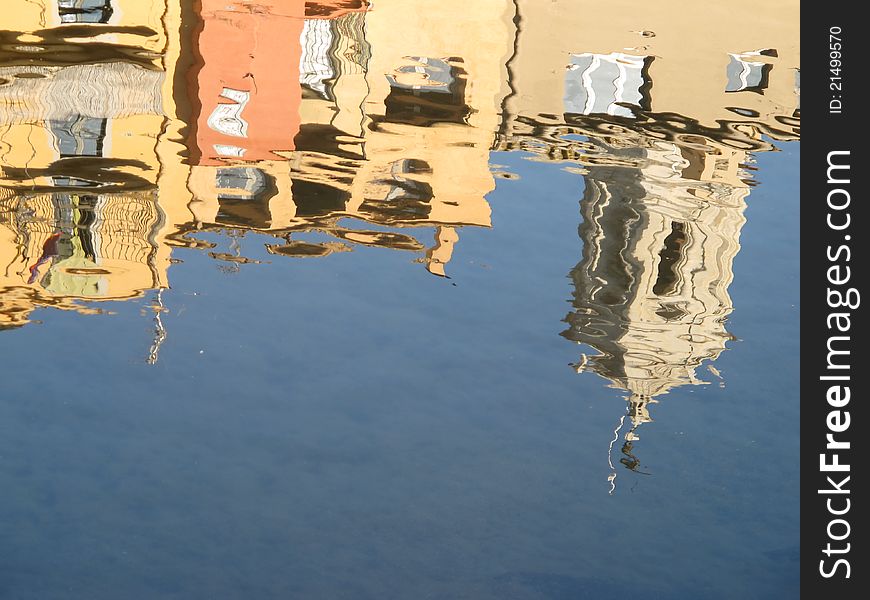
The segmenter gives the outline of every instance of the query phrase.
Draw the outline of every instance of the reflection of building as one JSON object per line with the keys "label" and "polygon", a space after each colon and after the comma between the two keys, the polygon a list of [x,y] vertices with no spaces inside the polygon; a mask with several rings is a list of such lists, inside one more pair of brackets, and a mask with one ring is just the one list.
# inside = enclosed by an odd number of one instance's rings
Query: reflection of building
{"label": "reflection of building", "polygon": [[[188,184],[195,198],[191,207],[199,227],[237,227],[264,230],[287,239],[269,249],[280,254],[324,255],[351,244],[378,245],[418,251],[424,247],[410,235],[350,229],[337,221],[348,218],[397,228],[436,226],[436,241],[426,254],[429,270],[442,276],[461,225],[490,226],[490,210],[484,196],[495,187],[488,163],[493,131],[497,125],[499,99],[507,93],[505,62],[510,51],[509,27],[480,28],[474,38],[468,33],[475,24],[489,23],[494,13],[509,23],[509,3],[504,0],[491,0],[461,9],[468,26],[456,27],[455,16],[460,7],[451,2],[425,13],[399,2],[382,2],[370,13],[366,2],[343,2],[306,8],[299,32],[286,30],[281,39],[300,39],[293,61],[298,64],[296,105],[286,101],[282,110],[298,112],[298,128],[290,143],[268,143],[269,157],[254,164],[246,160],[252,156],[240,145],[223,144],[222,166],[205,171],[194,165]],[[326,232],[338,238],[317,250],[290,239],[293,232],[311,229]],[[227,111],[227,131],[244,132],[244,122],[228,113],[247,110],[234,100]],[[395,31],[426,32],[413,38],[397,37]]]}
{"label": "reflection of building", "polygon": [[[583,234],[589,256],[575,270],[578,303],[567,335],[594,346],[601,354],[586,365],[641,398],[694,379],[694,366],[720,352],[730,272],[746,191],[738,169],[748,150],[768,147],[761,133],[788,140],[797,136],[797,16],[780,1],[740,11],[732,5],[689,7],[666,0],[673,10],[638,11],[625,0],[596,7],[594,21],[581,0],[440,2],[425,8],[399,0],[267,0],[180,2],[121,0],[13,0],[0,39],[0,287],[16,306],[64,305],[81,298],[125,298],[167,286],[171,250],[179,244],[206,245],[189,235],[199,229],[256,230],[274,235],[268,251],[285,256],[321,256],[363,244],[418,252],[431,272],[444,276],[463,226],[490,226],[490,208],[485,197],[496,185],[488,164],[491,148],[529,150],[547,158],[571,161],[587,173]],[[644,367],[638,347],[657,336],[665,354]],[[330,241],[305,242],[296,234],[311,231],[328,234]],[[595,320],[582,312],[593,305],[611,312]],[[601,301],[621,286],[621,305]],[[743,27],[747,11],[765,27]],[[622,235],[633,251],[619,254]],[[607,336],[590,334],[610,322]]]}
{"label": "reflection of building", "polygon": [[23,324],[34,307],[44,305],[82,310],[77,301],[87,299],[121,299],[140,295],[145,290],[166,285],[168,253],[160,247],[166,233],[166,212],[159,208],[157,182],[161,166],[154,144],[165,122],[162,91],[167,81],[158,57],[167,42],[161,21],[165,5],[124,0],[72,0],[17,2],[5,23],[17,29],[0,33],[16,42],[0,51],[0,227],[0,326]]}
{"label": "reflection of building", "polygon": [[625,0],[594,4],[580,0],[518,1],[518,13],[523,20],[517,36],[517,51],[510,62],[514,92],[506,103],[508,121],[501,130],[509,136],[513,128],[509,118],[519,115],[536,120],[549,120],[565,113],[610,115],[617,124],[637,115],[636,125],[673,138],[685,134],[699,134],[727,140],[730,145],[747,149],[765,146],[755,134],[744,140],[748,123],[776,139],[797,139],[795,73],[800,64],[799,15],[796,5],[788,0],[760,3],[734,2],[686,4],[677,0],[658,2],[653,10],[639,10],[636,2]]}
{"label": "reflection of building", "polygon": [[[730,338],[724,324],[732,305],[728,295],[748,188],[742,167],[751,160],[747,151],[771,149],[764,135],[785,141],[799,136],[799,61],[798,14],[792,3],[779,0],[764,5],[733,3],[690,5],[670,0],[652,10],[637,11],[637,4],[623,0],[595,6],[595,19],[589,20],[589,4],[578,0],[518,1],[519,26],[515,52],[507,65],[513,78],[494,148],[532,152],[540,160],[564,161],[585,175],[586,187],[581,205],[583,258],[571,273],[576,291],[565,337],[593,348],[598,354],[581,359],[576,368],[595,372],[627,392],[632,426],[625,438],[623,463],[633,469],[639,465],[631,450],[639,424],[650,420],[648,404],[675,386],[700,383],[696,370],[703,362],[716,360]],[[747,13],[761,27],[745,27]]]}
{"label": "reflection of building", "polygon": [[716,360],[731,337],[725,328],[725,319],[733,307],[727,290],[733,278],[732,262],[739,249],[739,238],[749,186],[740,179],[739,166],[748,159],[745,153],[710,143],[687,148],[632,133],[589,139],[600,151],[594,163],[586,167],[584,198],[581,202],[583,259],[570,273],[574,283],[573,311],[567,316],[566,338],[593,347],[598,354],[582,359],[577,369],[593,371],[627,392],[632,426],[626,437],[624,464],[637,465],[630,453],[637,426],[651,420],[647,405],[676,386],[702,383],[695,371],[703,362]]}
{"label": "reflection of building", "polygon": [[205,0],[196,6],[201,21],[196,28],[192,45],[195,56],[195,67],[188,76],[187,89],[192,98],[193,112],[188,150],[190,163],[194,165],[217,165],[234,158],[252,161],[278,159],[276,152],[292,150],[294,137],[299,127],[298,107],[301,94],[298,74],[300,51],[297,41],[302,31],[304,0],[260,0],[251,4],[227,2],[223,0]]}
{"label": "reflection of building", "polygon": [[[373,13],[367,0],[213,2],[185,3],[121,0],[16,0],[0,36],[0,248],[4,315],[15,297],[17,324],[37,305],[75,307],[81,299],[122,299],[167,286],[171,251],[175,245],[207,245],[188,236],[191,230],[212,228],[269,232],[279,238],[268,250],[287,256],[320,256],[362,244],[419,252],[431,272],[443,275],[462,225],[489,226],[490,212],[484,196],[495,186],[487,160],[501,98],[508,92],[505,64],[512,47],[512,9],[508,0],[487,0],[470,9],[451,1],[423,13],[395,0],[384,0]],[[292,237],[310,229],[329,234],[335,241],[310,243]],[[420,241],[401,229],[432,227]],[[413,39],[399,39],[394,31],[419,31]],[[461,25],[454,20],[460,10],[468,14]]]}

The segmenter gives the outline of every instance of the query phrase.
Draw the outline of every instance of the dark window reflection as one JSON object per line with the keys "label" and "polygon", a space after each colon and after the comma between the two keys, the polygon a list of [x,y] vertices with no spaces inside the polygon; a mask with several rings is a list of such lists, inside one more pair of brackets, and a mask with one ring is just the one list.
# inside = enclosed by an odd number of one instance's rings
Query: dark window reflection
{"label": "dark window reflection", "polygon": [[88,117],[79,115],[63,120],[50,120],[49,125],[50,129],[55,138],[58,150],[61,158],[74,157],[97,157],[102,156],[107,129],[107,119]]}
{"label": "dark window reflection", "polygon": [[684,222],[673,222],[671,226],[672,230],[665,240],[664,247],[660,253],[660,257],[657,280],[652,291],[659,296],[670,295],[676,291],[679,280],[679,273],[678,266],[683,256],[683,252],[687,239]]}
{"label": "dark window reflection", "polygon": [[349,192],[323,183],[294,179],[292,183],[292,190],[293,198],[297,210],[296,215],[300,217],[308,217],[325,216],[332,213],[345,210],[347,203],[350,198]]}
{"label": "dark window reflection", "polygon": [[267,202],[277,194],[277,186],[273,178],[256,167],[229,167],[218,169],[215,176],[215,183],[220,206],[216,219],[218,223],[241,226],[264,227],[270,225],[271,215]]}
{"label": "dark window reflection", "polygon": [[471,109],[465,103],[466,72],[459,67],[450,65],[446,59],[418,57],[411,57],[416,64],[399,67],[394,73],[387,76],[391,86],[390,94],[385,100],[387,121],[422,126],[428,126],[440,122],[465,123]]}

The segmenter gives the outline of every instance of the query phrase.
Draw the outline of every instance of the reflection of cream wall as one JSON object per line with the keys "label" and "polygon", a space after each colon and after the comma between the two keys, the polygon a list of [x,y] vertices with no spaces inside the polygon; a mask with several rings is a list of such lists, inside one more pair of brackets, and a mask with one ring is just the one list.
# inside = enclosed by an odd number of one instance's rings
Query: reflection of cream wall
{"label": "reflection of cream wall", "polygon": [[46,128],[37,124],[27,123],[18,124],[0,123],[0,147],[3,151],[0,155],[0,182],[5,186],[13,186],[20,185],[30,188],[41,183],[32,179],[21,180],[11,178],[6,172],[11,168],[19,168],[23,166],[45,169],[59,158],[51,132]]}
{"label": "reflection of cream wall", "polygon": [[[508,92],[506,63],[513,49],[513,4],[507,0],[484,0],[470,3],[453,0],[429,5],[423,10],[413,3],[394,0],[378,2],[367,18],[366,31],[372,50],[368,79],[370,90],[365,109],[369,115],[384,115],[384,101],[391,91],[386,75],[407,64],[409,56],[439,58],[458,57],[467,75],[465,101],[473,109],[467,120],[470,127],[449,123],[420,127],[402,124],[380,123],[377,130],[366,137],[366,155],[369,160],[356,183],[352,201],[356,204],[383,192],[375,182],[390,178],[385,176],[392,164],[404,158],[413,158],[425,161],[432,167],[430,182],[434,196],[429,220],[444,223],[490,225],[490,209],[484,197],[496,186],[489,169],[489,150],[500,119],[501,101]],[[396,35],[397,31],[414,33],[410,35]]]}
{"label": "reflection of cream wall", "polygon": [[[431,186],[433,195],[427,217],[409,216],[406,222],[396,216],[391,225],[432,223],[490,225],[490,209],[484,197],[495,187],[489,168],[489,150],[500,119],[501,101],[508,92],[506,62],[512,51],[514,32],[512,4],[507,0],[486,0],[468,5],[452,1],[433,5],[422,11],[411,3],[394,0],[381,0],[369,13],[343,16],[365,21],[365,27],[346,28],[349,35],[365,32],[365,40],[338,39],[336,48],[370,48],[371,55],[365,72],[348,64],[334,85],[335,102],[314,98],[303,99],[301,111],[303,127],[310,123],[332,124],[348,135],[345,151],[359,154],[362,141],[365,160],[354,164],[352,172],[344,176],[353,180],[349,187],[330,175],[343,170],[327,156],[301,150],[294,159],[294,169],[300,177],[350,190],[351,198],[346,213],[371,221],[379,221],[377,213],[367,212],[363,205],[380,202],[389,193],[392,166],[405,158],[425,161],[432,173],[407,175]],[[384,122],[385,101],[391,90],[387,75],[410,63],[407,57],[460,58],[467,80],[464,100],[472,110],[467,125],[452,123],[436,123],[426,126]],[[361,107],[378,122],[376,126],[362,113]],[[332,165],[327,169],[317,169],[317,165]],[[336,56],[344,56],[347,52],[337,51]]]}
{"label": "reflection of cream wall", "polygon": [[[94,28],[94,34],[88,36],[86,40],[129,46],[136,46],[145,50],[157,53],[162,51],[167,41],[162,25],[162,16],[167,6],[166,0],[112,0],[113,14],[107,24],[76,23]],[[2,29],[24,33],[64,26],[69,24],[62,23],[57,0],[4,0],[3,7],[4,12]],[[143,35],[138,33],[99,33],[99,27],[111,26],[146,27],[149,31]],[[33,42],[38,40],[26,35],[21,41]]]}
{"label": "reflection of cream wall", "polygon": [[[604,3],[585,0],[519,0],[520,27],[517,55],[511,64],[517,94],[508,102],[511,114],[562,114],[566,68],[571,53],[624,54],[655,57],[650,68],[652,108],[653,112],[671,112],[698,120],[705,126],[717,127],[716,120],[757,121],[781,128],[775,117],[790,117],[799,102],[795,92],[795,71],[800,65],[799,10],[797,2],[790,0],[764,2],[736,1],[688,2],[669,0],[642,6],[633,0],[616,0]],[[775,47],[779,58],[759,57],[760,61],[772,64],[769,85],[762,95],[748,91],[726,93],[726,70],[730,60],[729,54],[752,51]],[[729,111],[728,107],[748,108],[759,113],[759,117],[747,118]],[[642,31],[653,32],[655,37],[643,37]]]}
{"label": "reflection of cream wall", "polygon": [[[222,190],[218,187],[217,175],[221,169],[245,168],[246,166],[259,170],[274,181],[277,191],[267,202],[266,211],[268,221],[257,223],[253,227],[266,230],[285,228],[295,225],[296,206],[292,201],[292,196],[290,172],[291,163],[284,161],[259,161],[251,164],[229,164],[225,167],[219,167],[198,165],[190,167],[190,174],[186,184],[193,200],[188,207],[196,222],[210,224],[217,223],[220,206],[219,196]],[[226,225],[232,228],[232,223]],[[241,222],[242,227],[247,225]],[[257,202],[252,199],[251,203]]]}
{"label": "reflection of cream wall", "polygon": [[[349,213],[372,220],[377,216],[367,215],[361,204],[366,201],[378,201],[386,197],[391,187],[391,168],[399,161],[409,158],[425,161],[431,169],[431,174],[415,174],[404,176],[409,179],[427,183],[431,186],[433,195],[428,216],[424,219],[411,219],[406,224],[440,223],[444,224],[489,226],[491,222],[491,210],[485,196],[496,187],[489,168],[489,146],[481,147],[483,136],[462,126],[433,126],[428,128],[387,124],[382,132],[371,134],[366,141],[367,160],[361,166],[352,186]],[[473,146],[469,145],[469,138],[478,140]],[[402,219],[397,219],[390,224],[402,224]]]}
{"label": "reflection of cream wall", "polygon": [[[61,158],[55,138],[44,123],[24,123],[4,124],[0,121],[0,147],[7,151],[0,155],[0,181],[3,185],[26,188],[52,186],[51,176]],[[111,164],[111,173],[131,175],[145,180],[152,184],[156,182],[160,166],[154,149],[157,136],[165,119],[159,115],[140,114],[108,120],[106,137],[103,143],[103,157],[109,159],[122,159],[126,161],[134,161],[139,164]],[[27,175],[44,169],[46,174],[31,177]],[[23,176],[9,177],[10,168]],[[94,161],[100,161],[99,157],[89,158]],[[73,174],[64,170],[63,175]],[[124,177],[114,177],[120,181]]]}
{"label": "reflection of cream wall", "polygon": [[163,50],[161,67],[165,74],[162,82],[161,93],[162,113],[165,119],[154,140],[154,148],[160,167],[157,177],[157,202],[161,212],[163,224],[154,235],[153,242],[155,249],[154,261],[158,278],[158,288],[169,288],[168,275],[173,245],[172,238],[185,224],[194,220],[190,207],[192,195],[187,186],[189,167],[183,162],[187,152],[184,144],[186,124],[184,118],[189,116],[185,112],[189,107],[177,104],[174,92],[176,81],[181,80],[191,58],[188,53],[183,55],[182,36],[190,34],[182,28],[182,2],[165,2],[165,10],[162,14],[161,30],[167,32],[168,36]]}
{"label": "reflection of cream wall", "polygon": [[[123,62],[98,62],[67,65],[16,65],[0,67],[0,77],[8,82],[0,87],[0,162],[0,180],[4,185],[51,186],[48,176],[13,181],[2,172],[26,166],[30,170],[48,169],[60,157],[56,143],[45,122],[82,116],[108,120],[103,156],[141,162],[142,166],[113,166],[114,171],[134,175],[154,183],[159,168],[154,149],[163,121],[160,103],[160,87],[165,84],[162,72]],[[161,21],[167,6],[165,1],[113,0],[114,12],[108,24],[74,24],[88,28],[92,35],[70,38],[70,42],[86,47],[92,43],[136,46],[138,54],[163,52],[167,41]],[[40,39],[25,32],[49,30],[52,36],[62,37],[69,24],[61,23],[57,0],[11,0],[11,6],[4,6],[4,29],[21,32],[20,39],[27,43],[38,43]],[[112,26],[146,27],[149,32],[144,34],[99,33],[101,29]]]}
{"label": "reflection of cream wall", "polygon": [[501,101],[508,92],[506,63],[512,51],[514,32],[512,3],[507,0],[483,0],[471,3],[452,0],[428,5],[424,11],[417,4],[395,0],[380,0],[367,16],[366,34],[372,50],[367,79],[370,91],[365,104],[368,115],[384,115],[384,102],[391,91],[386,75],[410,62],[406,57],[446,58],[453,57],[462,58],[461,66],[468,74],[464,100],[472,109],[467,126],[450,123],[438,123],[425,127],[393,123],[378,123],[377,130],[366,134],[366,156],[368,161],[354,183],[352,204],[359,206],[364,199],[377,198],[383,190],[376,182],[384,179],[392,164],[401,159],[413,158],[427,162],[433,170],[429,180],[434,196],[428,221],[444,223],[490,225],[489,208],[484,198],[495,186],[488,163],[493,133],[499,124]]}
{"label": "reflection of cream wall", "polygon": [[367,102],[367,114],[383,114],[383,101],[391,91],[386,75],[408,62],[405,57],[414,56],[437,58],[457,57],[463,60],[462,66],[467,72],[466,100],[477,112],[470,116],[468,123],[489,133],[498,126],[501,100],[507,93],[507,73],[505,65],[512,52],[515,33],[513,3],[509,0],[479,0],[472,2],[449,0],[427,5],[423,11],[418,4],[402,0],[379,0],[366,19],[366,35],[373,49],[368,78],[370,92]]}

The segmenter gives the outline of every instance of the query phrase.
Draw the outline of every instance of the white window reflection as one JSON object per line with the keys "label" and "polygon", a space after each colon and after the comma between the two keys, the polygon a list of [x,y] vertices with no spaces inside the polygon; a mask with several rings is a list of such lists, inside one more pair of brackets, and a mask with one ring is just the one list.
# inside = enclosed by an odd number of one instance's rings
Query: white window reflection
{"label": "white window reflection", "polygon": [[727,70],[727,79],[726,92],[752,91],[761,94],[768,85],[769,72],[773,66],[763,60],[762,56],[776,56],[776,51],[767,49],[741,53],[729,53],[730,61]]}
{"label": "white window reflection", "polygon": [[335,36],[332,31],[331,22],[325,19],[306,19],[301,36],[300,79],[301,84],[316,92],[324,98],[328,98],[328,83],[336,78],[336,74],[331,54]]}
{"label": "white window reflection", "polygon": [[625,104],[647,109],[649,104],[648,90],[650,86],[647,69],[652,57],[626,55],[622,53],[600,54],[583,53],[571,55],[565,82],[565,93],[564,104],[566,113],[583,115],[604,114],[628,117],[634,117],[632,110]]}
{"label": "white window reflection", "polygon": [[234,103],[221,103],[217,105],[209,117],[207,123],[210,128],[222,134],[234,137],[247,137],[248,124],[242,117],[242,113],[250,98],[250,92],[236,90],[229,88],[224,88],[219,96],[230,100]]}

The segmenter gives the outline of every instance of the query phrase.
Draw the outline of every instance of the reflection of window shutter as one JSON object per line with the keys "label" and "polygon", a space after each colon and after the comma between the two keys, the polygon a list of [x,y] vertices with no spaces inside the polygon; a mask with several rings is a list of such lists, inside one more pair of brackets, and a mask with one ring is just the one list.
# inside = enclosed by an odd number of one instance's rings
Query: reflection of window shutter
{"label": "reflection of window shutter", "polygon": [[726,92],[752,91],[761,94],[768,85],[769,73],[773,65],[761,61],[756,58],[774,51],[773,57],[776,51],[760,50],[761,51],[748,52],[740,54],[729,54],[730,60],[727,70],[727,79]]}
{"label": "reflection of window shutter", "polygon": [[650,108],[648,94],[649,82],[646,72],[651,57],[634,56],[616,53],[606,55],[588,54],[571,55],[571,61],[566,75],[564,104],[566,113],[587,115],[594,114],[607,114],[628,117],[634,117],[631,109],[622,105],[627,104],[646,109]]}
{"label": "reflection of window shutter", "polygon": [[329,80],[333,80],[336,75],[331,54],[331,50],[334,42],[334,36],[331,25],[331,21],[319,19],[305,19],[301,36],[300,83],[324,97],[328,97],[327,85]]}
{"label": "reflection of window shutter", "polygon": [[49,127],[54,135],[60,157],[98,157],[103,155],[103,146],[107,129],[107,119],[95,118],[78,115],[66,120],[49,120]]}
{"label": "reflection of window shutter", "polygon": [[451,93],[451,87],[454,82],[452,67],[444,59],[421,57],[407,57],[417,64],[398,67],[393,74],[386,74],[391,87],[416,90],[422,90],[443,93]]}
{"label": "reflection of window shutter", "polygon": [[250,98],[250,92],[236,90],[229,88],[224,88],[219,96],[231,100],[234,104],[224,103],[217,104],[207,121],[209,127],[213,130],[228,136],[247,138],[248,124],[242,117],[242,113]]}
{"label": "reflection of window shutter", "polygon": [[451,123],[466,124],[466,120],[471,111],[465,102],[465,89],[466,83],[465,72],[461,67],[452,65],[449,61],[461,62],[461,59],[447,59],[427,57],[405,57],[410,63],[398,67],[386,76],[391,88],[390,94],[385,100],[387,122],[404,123],[419,126],[428,126],[434,123]]}

